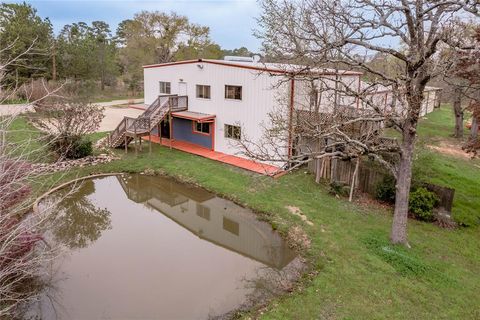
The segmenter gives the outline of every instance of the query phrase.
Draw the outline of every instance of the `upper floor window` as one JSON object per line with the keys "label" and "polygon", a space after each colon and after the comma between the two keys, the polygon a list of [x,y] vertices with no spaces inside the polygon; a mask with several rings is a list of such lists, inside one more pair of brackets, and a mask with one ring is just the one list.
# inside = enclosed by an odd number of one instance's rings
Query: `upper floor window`
{"label": "upper floor window", "polygon": [[171,94],[171,83],[169,82],[161,82],[163,81],[159,82],[159,90],[160,94]]}
{"label": "upper floor window", "polygon": [[194,132],[206,134],[209,134],[210,132],[210,125],[209,123],[205,123],[195,122],[194,125]]}
{"label": "upper floor window", "polygon": [[242,100],[242,86],[239,86],[225,85],[225,98],[227,99]]}
{"label": "upper floor window", "polygon": [[198,216],[203,218],[207,220],[210,220],[210,208],[205,206],[198,203],[197,202],[196,208],[196,212]]}
{"label": "upper floor window", "polygon": [[197,98],[210,99],[211,97],[211,90],[209,85],[196,85],[196,96]]}

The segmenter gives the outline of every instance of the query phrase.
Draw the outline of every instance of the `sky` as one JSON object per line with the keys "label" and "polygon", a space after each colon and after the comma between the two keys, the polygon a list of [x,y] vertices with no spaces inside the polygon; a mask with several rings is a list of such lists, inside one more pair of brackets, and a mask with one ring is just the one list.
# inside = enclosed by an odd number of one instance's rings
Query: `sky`
{"label": "sky", "polygon": [[[253,31],[256,27],[255,18],[259,16],[260,12],[259,6],[255,0],[173,0],[147,1],[121,0],[86,0],[82,1],[76,0],[32,0],[25,1],[37,9],[39,16],[50,19],[53,25],[55,33],[59,32],[63,25],[81,21],[89,23],[96,20],[106,21],[110,26],[111,30],[115,31],[118,23],[126,19],[132,18],[135,13],[144,10],[152,11],[157,10],[165,12],[175,12],[188,17],[190,21],[196,23],[210,27],[211,38],[223,48],[232,49],[244,46],[253,52],[260,49],[261,41],[253,36]],[[22,1],[4,1],[8,2],[24,2]]]}

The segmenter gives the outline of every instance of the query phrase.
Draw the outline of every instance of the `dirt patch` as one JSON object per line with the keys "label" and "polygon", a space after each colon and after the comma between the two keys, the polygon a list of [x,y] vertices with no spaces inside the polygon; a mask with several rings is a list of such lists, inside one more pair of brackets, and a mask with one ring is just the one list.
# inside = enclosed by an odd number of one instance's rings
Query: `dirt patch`
{"label": "dirt patch", "polygon": [[376,199],[371,195],[366,193],[357,193],[356,196],[355,203],[359,205],[364,209],[366,210],[370,210],[373,208],[372,207],[377,209],[384,210],[393,210],[393,205],[389,203],[380,201]]}
{"label": "dirt patch", "polygon": [[287,243],[288,243],[295,249],[305,250],[311,247],[311,240],[301,227],[297,226],[294,226],[289,229],[287,236]]}
{"label": "dirt patch", "polygon": [[460,145],[456,145],[443,141],[438,145],[429,145],[428,148],[440,152],[440,153],[448,155],[465,159],[470,159],[472,155],[470,155],[463,150],[462,150]]}
{"label": "dirt patch", "polygon": [[313,222],[312,222],[301,212],[300,208],[293,206],[286,206],[290,213],[297,216],[301,218],[301,220],[308,224],[308,225],[313,226]]}

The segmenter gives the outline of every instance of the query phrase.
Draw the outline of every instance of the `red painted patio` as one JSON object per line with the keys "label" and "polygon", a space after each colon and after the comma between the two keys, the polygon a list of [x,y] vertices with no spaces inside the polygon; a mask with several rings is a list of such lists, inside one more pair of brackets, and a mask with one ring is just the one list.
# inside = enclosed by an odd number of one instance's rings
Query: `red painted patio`
{"label": "red painted patio", "polygon": [[[239,157],[218,152],[193,144],[187,142],[174,140],[174,141],[164,138],[162,138],[162,145],[193,154],[217,161],[258,173],[271,176],[275,176],[280,174],[284,171],[277,167],[260,163]],[[156,143],[160,143],[160,140],[158,136],[152,136],[152,142]],[[148,137],[144,137],[145,141],[149,139]]]}

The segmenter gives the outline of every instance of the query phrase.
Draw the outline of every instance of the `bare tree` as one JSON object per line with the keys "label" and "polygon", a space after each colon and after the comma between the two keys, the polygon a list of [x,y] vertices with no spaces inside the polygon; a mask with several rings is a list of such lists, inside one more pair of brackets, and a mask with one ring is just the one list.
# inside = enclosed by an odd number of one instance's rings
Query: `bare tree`
{"label": "bare tree", "polygon": [[465,149],[475,155],[480,146],[478,139],[478,129],[480,121],[480,47],[480,26],[477,25],[470,36],[473,48],[470,50],[465,50],[457,49],[455,62],[450,73],[450,75],[458,79],[461,84],[463,96],[470,101],[467,108],[472,114],[471,132],[468,143],[466,144]]}
{"label": "bare tree", "polygon": [[[455,127],[454,136],[457,138],[464,138],[464,121],[465,111],[472,108],[472,101],[478,100],[477,93],[480,88],[480,81],[478,80],[479,68],[478,56],[480,51],[478,47],[480,42],[480,27],[476,24],[469,22],[466,23],[459,21],[457,25],[458,29],[456,32],[458,33],[457,38],[463,37],[472,47],[465,50],[461,48],[446,48],[446,50],[454,50],[453,54],[446,54],[447,58],[450,58],[451,63],[450,68],[446,69],[446,73],[443,78],[444,82],[450,86],[452,90],[452,102],[455,119]],[[462,103],[466,100],[471,103]]]}
{"label": "bare tree", "polygon": [[[41,172],[34,169],[31,163],[37,160],[39,140],[35,142],[34,138],[21,141],[12,138],[16,135],[26,133],[15,131],[12,125],[18,115],[18,111],[0,117],[0,318],[15,318],[19,306],[33,299],[40,285],[39,279],[44,272],[44,263],[56,255],[56,250],[48,245],[43,238],[43,233],[48,224],[51,212],[47,209],[35,214],[32,213],[32,205],[41,191],[49,187]],[[4,70],[4,66],[15,62],[7,61],[0,64],[0,70]],[[4,102],[9,96],[5,96],[0,102]],[[0,86],[3,79],[0,75]],[[53,93],[49,91],[46,95]]]}
{"label": "bare tree", "polygon": [[[96,105],[80,100],[62,97],[51,99],[42,103],[42,112],[37,112],[29,117],[38,128],[47,133],[48,139],[51,143],[51,145],[59,158],[76,158],[88,155],[78,151],[79,147],[83,138],[88,134],[95,132],[99,127],[101,122],[104,117],[104,109]],[[91,141],[87,144],[91,147]]]}
{"label": "bare tree", "polygon": [[[319,127],[318,137],[328,138],[321,151],[316,153],[304,153],[302,157],[322,157],[327,154],[345,157],[364,154],[372,157],[388,167],[396,179],[396,201],[390,241],[407,245],[407,232],[408,201],[412,177],[412,165],[418,122],[421,115],[426,85],[433,78],[441,74],[448,65],[441,63],[449,59],[437,59],[441,46],[468,49],[452,32],[456,17],[479,15],[479,2],[468,0],[436,1],[432,0],[351,0],[341,1],[319,0],[303,0],[292,2],[284,0],[263,0],[263,13],[259,20],[262,28],[260,34],[267,53],[271,56],[282,57],[287,61],[300,62],[308,67],[291,76],[306,75],[320,80],[333,91],[355,99],[347,107],[364,110],[352,114],[343,123],[324,121]],[[386,148],[380,144],[369,142],[378,139],[376,134],[365,140],[350,135],[345,128],[356,123],[364,123],[373,122],[397,130],[402,138],[398,145],[398,161],[386,161],[384,157],[379,156]],[[346,66],[373,75],[374,82],[354,90],[353,86],[335,71],[328,77],[318,76],[312,71],[339,66]],[[402,68],[394,78],[368,62],[374,54],[381,54],[391,58],[397,66]],[[391,94],[384,103],[379,100],[384,88]],[[333,119],[339,112],[331,111]],[[332,105],[338,105],[335,98]]]}

